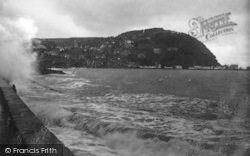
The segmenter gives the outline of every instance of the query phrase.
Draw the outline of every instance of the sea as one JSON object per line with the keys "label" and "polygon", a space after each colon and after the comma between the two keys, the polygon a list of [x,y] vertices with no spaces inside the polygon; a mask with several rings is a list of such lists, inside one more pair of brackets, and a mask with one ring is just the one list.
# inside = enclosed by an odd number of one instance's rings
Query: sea
{"label": "sea", "polygon": [[67,74],[34,75],[26,83],[27,88],[23,91],[19,91],[21,98],[35,114],[46,126],[54,134],[77,156],[250,156],[250,125],[249,88],[250,72],[242,71],[166,70],[160,69],[108,69],[70,68],[68,69],[61,69]]}

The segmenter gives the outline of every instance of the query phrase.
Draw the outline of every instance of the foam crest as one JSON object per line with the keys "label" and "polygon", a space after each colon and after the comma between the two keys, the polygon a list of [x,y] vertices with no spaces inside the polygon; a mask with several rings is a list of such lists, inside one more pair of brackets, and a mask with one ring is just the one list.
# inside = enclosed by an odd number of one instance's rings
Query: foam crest
{"label": "foam crest", "polygon": [[104,141],[107,146],[112,149],[118,152],[120,156],[191,156],[195,155],[200,156],[225,156],[225,155],[219,152],[204,150],[206,149],[202,149],[198,146],[194,146],[185,140],[173,139],[167,142],[161,141],[157,138],[153,139],[142,139],[137,137],[136,133],[132,132],[133,133],[113,133],[104,137]]}

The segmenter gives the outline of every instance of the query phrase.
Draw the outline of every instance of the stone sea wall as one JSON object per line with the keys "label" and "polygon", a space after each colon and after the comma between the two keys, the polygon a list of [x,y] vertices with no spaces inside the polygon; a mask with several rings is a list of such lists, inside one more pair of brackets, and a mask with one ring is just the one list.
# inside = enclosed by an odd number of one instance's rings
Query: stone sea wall
{"label": "stone sea wall", "polygon": [[39,145],[49,148],[50,146],[55,145],[60,146],[59,150],[56,155],[65,156],[73,156],[73,153],[52,133],[46,128],[43,124],[30,110],[26,105],[15,92],[12,87],[7,84],[3,81],[0,81],[0,121],[1,125],[0,132],[0,144],[17,144],[24,145],[21,147],[30,148]]}

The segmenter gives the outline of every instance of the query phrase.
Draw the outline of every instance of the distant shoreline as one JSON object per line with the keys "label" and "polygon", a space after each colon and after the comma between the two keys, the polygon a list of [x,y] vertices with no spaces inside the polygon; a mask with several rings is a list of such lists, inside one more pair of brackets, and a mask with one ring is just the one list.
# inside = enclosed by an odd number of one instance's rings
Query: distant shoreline
{"label": "distant shoreline", "polygon": [[99,67],[94,68],[90,67],[70,67],[68,68],[51,68],[44,71],[46,72],[42,72],[41,76],[42,75],[51,74],[67,74],[62,70],[67,69],[79,69],[83,68],[90,69],[136,69],[141,70],[139,69],[146,70],[162,70],[179,71],[188,71],[186,70],[195,71],[245,71],[249,72],[250,70],[244,69],[231,70],[227,69],[179,69],[163,68],[123,68],[119,67],[115,68],[109,67],[111,68],[107,67],[103,68]]}

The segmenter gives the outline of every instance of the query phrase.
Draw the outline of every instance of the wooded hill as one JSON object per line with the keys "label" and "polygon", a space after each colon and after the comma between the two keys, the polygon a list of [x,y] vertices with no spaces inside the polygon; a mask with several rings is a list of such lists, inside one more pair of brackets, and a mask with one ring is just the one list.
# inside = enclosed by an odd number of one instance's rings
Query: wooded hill
{"label": "wooded hill", "polygon": [[181,33],[160,28],[153,28],[151,29],[131,31],[123,33],[115,37],[99,38],[79,38],[37,39],[39,38],[33,39],[33,50],[38,53],[41,69],[55,67],[84,67],[103,68],[107,67],[112,68],[121,68],[145,66],[153,66],[162,68],[167,67],[172,67],[181,66],[185,69],[195,66],[218,66],[220,65],[213,54],[211,52],[203,43],[192,37],[184,33]]}

